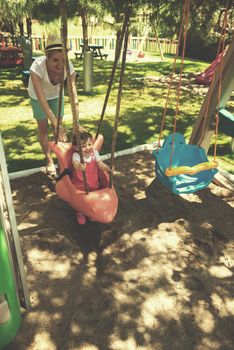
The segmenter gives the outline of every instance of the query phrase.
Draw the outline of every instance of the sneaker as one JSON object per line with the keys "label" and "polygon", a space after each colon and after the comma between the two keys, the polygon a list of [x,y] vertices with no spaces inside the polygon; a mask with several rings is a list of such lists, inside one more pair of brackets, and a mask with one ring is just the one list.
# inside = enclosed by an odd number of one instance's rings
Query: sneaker
{"label": "sneaker", "polygon": [[57,175],[55,166],[52,162],[51,164],[47,164],[46,167],[46,172],[49,177],[55,177]]}
{"label": "sneaker", "polygon": [[83,225],[86,223],[86,217],[81,213],[77,212],[76,215],[77,220],[78,224]]}

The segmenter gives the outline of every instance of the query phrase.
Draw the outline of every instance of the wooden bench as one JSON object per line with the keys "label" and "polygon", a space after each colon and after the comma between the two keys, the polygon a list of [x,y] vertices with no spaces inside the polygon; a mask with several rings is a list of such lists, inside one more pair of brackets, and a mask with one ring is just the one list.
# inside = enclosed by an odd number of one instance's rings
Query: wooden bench
{"label": "wooden bench", "polygon": [[[94,56],[92,57],[96,58],[100,57],[101,59],[105,58],[103,59],[107,59],[108,55],[109,54],[103,54],[96,51],[94,51]],[[76,59],[82,59],[83,57],[83,52],[81,51],[82,52],[78,51],[75,51],[74,54]]]}
{"label": "wooden bench", "polygon": [[81,51],[75,51],[74,54],[75,54],[75,58],[78,59],[82,59],[83,57],[83,52]]}
{"label": "wooden bench", "polygon": [[101,60],[102,59],[104,59],[102,58],[107,59],[108,55],[109,54],[102,54]]}

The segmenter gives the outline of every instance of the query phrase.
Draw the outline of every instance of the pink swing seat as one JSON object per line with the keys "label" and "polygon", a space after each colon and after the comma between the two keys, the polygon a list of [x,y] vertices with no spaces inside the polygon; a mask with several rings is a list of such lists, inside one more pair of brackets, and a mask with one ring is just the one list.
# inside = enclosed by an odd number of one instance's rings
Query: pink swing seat
{"label": "pink swing seat", "polygon": [[[56,183],[55,188],[57,194],[75,210],[82,213],[91,220],[103,223],[108,223],[112,222],[117,212],[118,204],[118,199],[114,187],[109,188],[109,175],[98,168],[99,174],[100,189],[90,192],[86,195],[85,191],[80,190],[74,186],[69,175],[70,174],[65,175]],[[48,142],[51,149],[56,155],[58,159],[60,168],[60,174],[62,173],[67,169],[72,170],[72,155],[73,151],[71,143],[58,142],[56,145],[55,142]],[[99,152],[103,143],[103,136],[100,134],[94,144],[94,148]]]}

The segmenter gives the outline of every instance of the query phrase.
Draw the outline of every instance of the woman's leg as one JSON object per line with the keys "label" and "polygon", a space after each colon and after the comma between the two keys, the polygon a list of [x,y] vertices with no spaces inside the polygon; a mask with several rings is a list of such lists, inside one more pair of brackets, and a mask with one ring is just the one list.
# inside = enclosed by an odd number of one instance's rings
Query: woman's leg
{"label": "woman's leg", "polygon": [[39,136],[39,140],[42,150],[45,155],[46,159],[46,165],[49,170],[50,167],[51,171],[55,171],[54,163],[52,158],[50,148],[48,144],[48,121],[47,119],[43,119],[41,120],[37,120]]}

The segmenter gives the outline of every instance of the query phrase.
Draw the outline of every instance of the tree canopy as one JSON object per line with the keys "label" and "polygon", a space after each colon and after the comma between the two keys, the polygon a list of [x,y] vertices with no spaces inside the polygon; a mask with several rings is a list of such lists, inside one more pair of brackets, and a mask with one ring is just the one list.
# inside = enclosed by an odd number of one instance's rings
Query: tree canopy
{"label": "tree canopy", "polygon": [[[66,0],[68,18],[81,17],[83,28],[88,27],[89,19],[94,16],[98,22],[105,24],[107,16],[112,19],[112,27],[117,33],[122,24],[126,6],[132,6],[131,21],[132,26],[129,28],[136,34],[140,27],[139,23],[142,22],[142,18],[139,14],[145,14],[157,29],[159,36],[168,38],[177,37],[179,25],[181,20],[182,6],[183,0],[169,0],[171,1],[158,0]],[[196,55],[198,49],[214,45],[219,39],[219,34],[218,30],[221,24],[223,13],[228,0],[191,0],[190,11],[190,23],[188,35],[188,50]],[[29,17],[44,22],[50,22],[60,17],[59,6],[60,0],[0,0],[0,30],[4,30],[14,32],[18,23]],[[234,17],[233,0],[229,0],[229,35],[233,35],[233,19]],[[83,32],[84,37],[89,35]],[[137,33],[139,36],[143,33]],[[137,24],[134,28],[134,23]]]}

